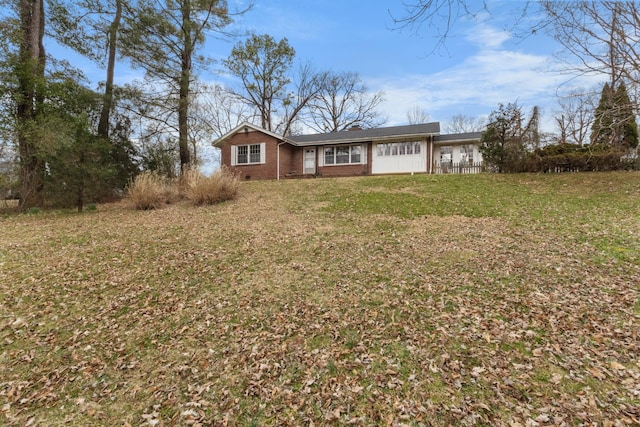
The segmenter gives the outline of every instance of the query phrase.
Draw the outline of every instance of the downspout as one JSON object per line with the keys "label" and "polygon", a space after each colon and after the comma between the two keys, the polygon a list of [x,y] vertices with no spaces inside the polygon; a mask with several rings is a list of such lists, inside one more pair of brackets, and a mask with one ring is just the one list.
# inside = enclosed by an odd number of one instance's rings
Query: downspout
{"label": "downspout", "polygon": [[432,174],[433,172],[433,160],[434,144],[433,142],[434,138],[432,134],[430,142],[429,166],[429,174]]}
{"label": "downspout", "polygon": [[277,179],[279,182],[280,178],[280,146],[286,143],[284,141],[277,144]]}

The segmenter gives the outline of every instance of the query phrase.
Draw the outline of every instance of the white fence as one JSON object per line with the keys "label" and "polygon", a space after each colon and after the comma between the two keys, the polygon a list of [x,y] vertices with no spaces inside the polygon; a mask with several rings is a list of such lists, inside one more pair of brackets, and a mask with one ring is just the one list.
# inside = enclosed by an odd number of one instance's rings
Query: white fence
{"label": "white fence", "polygon": [[443,162],[439,163],[434,163],[433,169],[433,173],[438,174],[454,173],[457,174],[472,174],[479,173],[484,171],[484,166],[482,162],[473,163],[465,162],[456,163],[450,162]]}

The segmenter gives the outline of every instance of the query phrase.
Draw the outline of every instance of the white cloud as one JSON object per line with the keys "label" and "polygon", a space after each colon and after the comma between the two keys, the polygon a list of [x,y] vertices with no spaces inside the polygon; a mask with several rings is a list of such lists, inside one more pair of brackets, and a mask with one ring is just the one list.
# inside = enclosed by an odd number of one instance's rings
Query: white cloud
{"label": "white cloud", "polygon": [[442,120],[454,114],[478,115],[487,114],[500,104],[517,101],[522,104],[538,103],[552,99],[559,81],[549,74],[542,72],[548,58],[509,51],[500,51],[484,51],[468,58],[461,64],[438,72],[404,76],[397,78],[385,78],[368,80],[367,84],[374,90],[384,90],[387,100],[384,106],[390,122],[395,123],[406,121],[406,112],[411,105],[419,105],[424,108],[435,118]]}
{"label": "white cloud", "polygon": [[505,30],[501,30],[490,26],[484,23],[480,23],[469,30],[466,35],[466,40],[482,49],[495,49],[501,47],[505,42],[511,38],[511,35]]}
{"label": "white cloud", "polygon": [[425,73],[391,77],[387,76],[367,79],[367,84],[374,90],[384,90],[387,100],[383,107],[388,116],[390,125],[406,123],[406,112],[411,105],[418,105],[430,113],[432,118],[444,122],[455,114],[463,114],[471,116],[487,115],[501,103],[517,102],[526,109],[538,104],[545,110],[551,110],[548,106],[555,103],[556,89],[567,77],[549,72],[550,56],[533,54],[514,49],[511,50],[504,46],[510,37],[508,33],[480,22],[468,30],[468,39],[475,47],[461,63],[441,70],[427,70],[432,61],[425,60]]}

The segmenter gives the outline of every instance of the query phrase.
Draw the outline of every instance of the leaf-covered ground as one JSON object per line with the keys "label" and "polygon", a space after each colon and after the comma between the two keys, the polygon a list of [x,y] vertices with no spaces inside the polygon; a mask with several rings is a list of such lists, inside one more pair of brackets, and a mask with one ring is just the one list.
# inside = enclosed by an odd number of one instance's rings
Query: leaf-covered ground
{"label": "leaf-covered ground", "polygon": [[7,216],[0,220],[0,425],[230,425],[500,425],[511,426],[582,425],[615,426],[640,425],[640,173],[606,173],[562,175],[403,176],[244,183],[238,200],[207,208],[173,205],[151,212],[132,211],[123,202],[82,214],[55,212]]}

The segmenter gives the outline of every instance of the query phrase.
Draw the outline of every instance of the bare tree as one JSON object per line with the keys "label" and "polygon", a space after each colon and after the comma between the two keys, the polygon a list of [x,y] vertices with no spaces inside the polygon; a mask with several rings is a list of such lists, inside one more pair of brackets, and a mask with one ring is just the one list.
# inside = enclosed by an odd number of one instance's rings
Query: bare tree
{"label": "bare tree", "polygon": [[283,105],[283,115],[281,123],[275,128],[284,135],[291,135],[293,126],[297,122],[307,122],[308,120],[303,117],[304,113],[310,111],[313,101],[319,99],[324,89],[328,79],[329,73],[327,72],[316,73],[308,62],[300,66],[297,74],[293,79],[293,87],[289,93],[286,101]]}
{"label": "bare tree", "polygon": [[446,124],[445,129],[446,132],[451,134],[458,133],[479,132],[484,130],[486,126],[485,122],[482,118],[478,117],[474,117],[468,116],[464,114],[457,114],[452,116],[448,123]]}
{"label": "bare tree", "polygon": [[[618,80],[624,80],[631,93],[640,81],[640,3],[632,1],[568,1],[543,0],[522,2],[513,22],[513,29],[519,28],[520,37],[530,37],[542,32],[547,33],[564,47],[558,57],[572,75],[602,75],[608,78],[611,87],[618,87]],[[435,48],[443,45],[454,25],[462,18],[470,18],[483,11],[488,11],[486,1],[476,2],[468,0],[403,0],[405,15],[393,18],[398,28],[410,27],[420,29],[423,23],[438,30],[439,39]],[[530,16],[537,16],[536,21],[531,23]]]}
{"label": "bare tree", "polygon": [[250,121],[257,116],[256,112],[240,98],[228,89],[218,84],[211,85],[201,84],[199,94],[194,101],[192,116],[199,126],[209,135],[215,136],[216,139],[222,136],[237,126],[244,121]]}
{"label": "bare tree", "polygon": [[370,93],[357,73],[346,72],[337,74],[325,74],[324,83],[315,100],[309,106],[311,119],[308,125],[319,132],[336,132],[345,130],[353,126],[374,127],[382,125],[386,120],[377,109],[384,98],[383,92]]}
{"label": "bare tree", "polygon": [[423,108],[418,105],[413,105],[407,112],[407,119],[410,124],[418,124],[427,123],[430,119],[430,115],[427,110]]}
{"label": "bare tree", "polygon": [[591,75],[606,77],[608,81],[603,87],[603,97],[608,90],[607,100],[602,98],[595,110],[590,129],[580,129],[578,142],[583,143],[588,131],[592,143],[610,140],[616,146],[636,147],[638,138],[636,119],[636,113],[640,107],[637,94],[640,87],[640,6],[637,2],[625,1],[580,1],[564,2],[542,1],[540,5],[547,17],[539,23],[538,28],[553,36],[564,48],[564,56],[559,56],[565,69],[576,75]]}
{"label": "bare tree", "polygon": [[585,74],[598,74],[608,76],[611,87],[617,87],[620,79],[635,83],[640,83],[640,18],[640,6],[636,2],[624,1],[582,1],[560,2],[546,0],[538,3],[547,16],[538,23],[534,31],[545,31],[561,44],[564,49],[561,59],[571,72]]}
{"label": "bare tree", "polygon": [[213,149],[213,143],[219,138],[243,122],[251,120],[258,115],[241,99],[225,88],[218,84],[206,84],[198,81],[194,86],[194,94],[190,108],[189,127],[189,140],[191,144],[194,160],[194,164],[201,165],[207,155],[217,163],[221,152]]}
{"label": "bare tree", "polygon": [[581,145],[589,144],[589,132],[592,126],[594,118],[594,111],[596,107],[596,99],[595,92],[583,90],[573,89],[569,93],[559,96],[558,101],[560,109],[555,115],[554,118],[559,135],[556,141],[560,143],[565,142]]}

